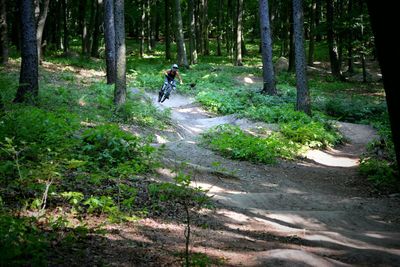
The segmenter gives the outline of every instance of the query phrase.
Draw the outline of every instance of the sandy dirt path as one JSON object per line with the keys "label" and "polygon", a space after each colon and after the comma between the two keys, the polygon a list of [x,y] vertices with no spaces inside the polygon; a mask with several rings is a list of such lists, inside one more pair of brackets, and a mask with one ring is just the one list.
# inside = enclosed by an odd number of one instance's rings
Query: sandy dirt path
{"label": "sandy dirt path", "polygon": [[[194,184],[210,190],[209,192],[219,204],[208,223],[216,222],[215,227],[207,230],[199,229],[195,230],[195,240],[192,250],[204,253],[217,258],[223,258],[225,266],[400,266],[400,200],[398,195],[382,196],[371,193],[371,189],[356,172],[360,155],[365,149],[365,145],[375,137],[375,131],[369,126],[346,123],[339,123],[340,130],[350,141],[345,145],[325,151],[310,151],[304,159],[291,162],[282,161],[275,165],[264,165],[226,159],[216,153],[201,147],[197,143],[199,134],[216,125],[227,123],[237,125],[245,130],[251,131],[260,127],[274,128],[273,126],[237,118],[233,115],[216,117],[204,110],[189,97],[173,94],[170,99],[161,104],[156,102],[156,95],[148,93],[148,95],[160,109],[170,108],[177,133],[174,138],[164,136],[159,140],[167,146],[166,159],[172,162],[187,162],[194,173]],[[216,161],[220,167],[215,167]],[[167,169],[164,176],[168,176]]]}

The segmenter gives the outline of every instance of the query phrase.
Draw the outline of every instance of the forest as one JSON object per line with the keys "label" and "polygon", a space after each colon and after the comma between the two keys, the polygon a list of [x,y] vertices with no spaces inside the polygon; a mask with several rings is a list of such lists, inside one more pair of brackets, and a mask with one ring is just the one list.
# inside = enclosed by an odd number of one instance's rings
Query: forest
{"label": "forest", "polygon": [[0,0],[0,266],[400,266],[400,120],[396,110],[399,99],[396,68],[391,65],[400,61],[399,50],[392,30],[396,16],[394,4],[382,4],[371,0],[13,0]]}

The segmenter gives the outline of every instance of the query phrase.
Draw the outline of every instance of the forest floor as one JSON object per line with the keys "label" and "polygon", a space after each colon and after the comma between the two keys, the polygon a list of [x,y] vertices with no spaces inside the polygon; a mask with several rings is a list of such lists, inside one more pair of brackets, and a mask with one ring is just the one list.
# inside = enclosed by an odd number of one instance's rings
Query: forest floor
{"label": "forest floor", "polygon": [[[372,189],[357,172],[359,157],[365,150],[365,145],[375,137],[375,131],[369,126],[338,122],[339,129],[348,141],[345,145],[323,151],[310,151],[304,158],[293,161],[281,161],[275,165],[265,165],[227,159],[199,145],[199,134],[213,126],[226,123],[237,125],[248,132],[257,133],[263,126],[273,131],[274,125],[255,123],[231,115],[218,117],[203,110],[192,98],[175,94],[162,104],[157,103],[155,93],[146,93],[161,110],[171,108],[173,130],[157,133],[158,144],[166,145],[164,160],[171,168],[159,169],[160,181],[172,181],[173,169],[184,161],[187,171],[191,173],[194,185],[204,188],[216,203],[215,209],[202,211],[193,216],[191,247],[192,253],[207,254],[206,258],[199,258],[198,262],[224,266],[400,266],[400,198],[399,194],[381,195]],[[128,228],[123,225],[116,226],[109,232],[102,256],[108,264],[119,266],[181,266],[181,261],[176,258],[184,249],[185,242],[183,221],[173,220],[144,219]]]}

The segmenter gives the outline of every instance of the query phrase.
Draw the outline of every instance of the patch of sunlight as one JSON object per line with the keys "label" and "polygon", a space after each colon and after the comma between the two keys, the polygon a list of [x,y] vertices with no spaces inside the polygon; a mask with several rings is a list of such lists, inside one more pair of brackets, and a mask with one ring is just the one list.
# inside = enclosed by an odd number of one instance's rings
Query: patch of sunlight
{"label": "patch of sunlight", "polygon": [[309,150],[306,154],[306,158],[310,159],[318,163],[326,166],[337,167],[354,167],[359,165],[359,159],[344,157],[337,156],[329,154],[323,151],[315,150]]}
{"label": "patch of sunlight", "polygon": [[201,78],[203,79],[208,79],[210,76],[210,74],[206,74],[206,75]]}
{"label": "patch of sunlight", "polygon": [[162,136],[157,134],[154,135],[156,135],[156,139],[157,143],[162,144],[164,144],[168,142],[168,140]]}
{"label": "patch of sunlight", "polygon": [[174,178],[176,176],[176,172],[175,174],[171,169],[164,168],[160,168],[156,170],[157,172],[158,173],[165,176],[172,178]]}
{"label": "patch of sunlight", "polygon": [[278,184],[270,183],[263,183],[260,185],[267,187],[278,187],[279,185]]}
{"label": "patch of sunlight", "polygon": [[246,222],[250,220],[251,220],[251,218],[243,214],[228,210],[222,210],[218,212],[218,213],[227,217],[234,220],[234,221],[241,222]]}
{"label": "patch of sunlight", "polygon": [[296,189],[291,188],[287,188],[289,189],[286,189],[286,193],[293,194],[304,194],[304,192]]}
{"label": "patch of sunlight", "polygon": [[85,105],[87,104],[85,100],[84,101],[85,96],[82,96],[79,100],[79,102],[78,100],[79,105],[83,107],[83,106],[87,106]]}
{"label": "patch of sunlight", "polygon": [[245,77],[244,80],[245,83],[252,84],[254,83],[254,80],[249,77]]}
{"label": "patch of sunlight", "polygon": [[323,228],[323,224],[319,222],[315,219],[305,218],[301,216],[295,214],[287,213],[275,213],[271,214],[268,214],[264,216],[266,217],[274,220],[281,221],[285,224],[291,224],[295,226],[296,227],[300,227],[309,229],[310,228],[315,228],[319,229]]}
{"label": "patch of sunlight", "polygon": [[200,187],[210,193],[223,193],[236,194],[240,194],[243,192],[230,190],[220,187],[219,187],[213,184],[202,182],[194,181],[191,183],[193,187],[194,186]]}
{"label": "patch of sunlight", "polygon": [[388,237],[381,234],[375,233],[365,233],[365,236],[379,239],[384,239]]}
{"label": "patch of sunlight", "polygon": [[254,220],[268,226],[268,231],[279,231],[292,232],[296,232],[303,231],[303,229],[296,228],[284,225],[285,224],[281,224],[272,220],[265,219],[257,217],[252,217]]}

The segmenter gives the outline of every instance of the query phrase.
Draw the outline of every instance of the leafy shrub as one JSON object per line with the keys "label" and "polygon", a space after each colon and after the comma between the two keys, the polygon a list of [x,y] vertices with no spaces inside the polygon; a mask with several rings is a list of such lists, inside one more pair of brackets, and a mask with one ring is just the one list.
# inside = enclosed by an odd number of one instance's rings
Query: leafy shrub
{"label": "leafy shrub", "polygon": [[125,163],[129,163],[134,173],[142,173],[151,170],[153,166],[153,161],[156,149],[149,144],[149,140],[146,140],[123,131],[116,125],[108,124],[85,130],[82,135],[82,144],[81,148],[87,159],[87,161],[92,161],[92,165],[105,170],[117,167],[120,164]]}
{"label": "leafy shrub", "polygon": [[393,165],[390,164],[386,161],[377,159],[369,158],[365,158],[361,160],[359,169],[360,173],[366,176],[374,185],[378,186],[386,186],[393,187],[397,181],[396,176],[396,172]]}
{"label": "leafy shrub", "polygon": [[45,237],[37,228],[33,219],[27,218],[16,218],[4,213],[0,213],[0,266],[42,266],[46,265],[46,251],[48,247],[48,243],[45,241]]}
{"label": "leafy shrub", "polygon": [[279,134],[274,134],[266,138],[255,137],[245,133],[236,126],[226,125],[221,125],[202,135],[203,142],[212,149],[218,151],[224,155],[234,159],[249,160],[254,162],[271,163],[275,163],[278,157],[291,159],[297,153],[300,148],[300,146],[291,141],[283,139]]}

